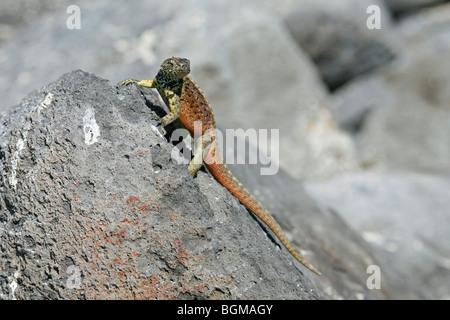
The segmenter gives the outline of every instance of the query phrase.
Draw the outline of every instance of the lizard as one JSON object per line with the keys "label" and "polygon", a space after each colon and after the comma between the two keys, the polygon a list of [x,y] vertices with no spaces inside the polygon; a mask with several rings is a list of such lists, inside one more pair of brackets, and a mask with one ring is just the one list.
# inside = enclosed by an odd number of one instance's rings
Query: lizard
{"label": "lizard", "polygon": [[223,160],[219,147],[215,138],[216,124],[212,108],[206,97],[200,88],[189,75],[190,71],[190,61],[184,58],[174,57],[165,60],[154,78],[141,80],[127,79],[118,83],[117,88],[134,82],[140,86],[156,89],[169,109],[169,113],[160,119],[161,130],[166,134],[164,127],[177,120],[182,124],[195,139],[195,149],[194,156],[188,166],[189,173],[194,177],[197,172],[204,164],[213,177],[245,206],[267,225],[296,260],[317,275],[322,275],[315,267],[306,262],[302,256],[288,239],[280,226],[269,212],[243,185],[232,173]]}

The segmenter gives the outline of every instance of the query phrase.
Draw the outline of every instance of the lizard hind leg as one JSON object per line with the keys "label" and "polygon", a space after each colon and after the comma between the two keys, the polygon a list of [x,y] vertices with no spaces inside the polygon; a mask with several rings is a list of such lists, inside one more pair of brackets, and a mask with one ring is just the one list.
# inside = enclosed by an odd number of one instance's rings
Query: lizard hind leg
{"label": "lizard hind leg", "polygon": [[[205,161],[206,161],[208,165],[210,161],[216,161],[216,157],[212,156],[218,152],[217,144],[215,139],[215,135],[211,132],[207,130],[202,136],[198,137],[195,141],[194,156],[190,163],[188,167],[188,171],[193,177],[202,166]],[[217,154],[220,155],[220,153]]]}
{"label": "lizard hind leg", "polygon": [[190,176],[194,176],[202,166],[203,164],[203,156],[205,148],[205,141],[202,135],[195,140],[194,155],[193,159],[191,161],[188,166],[188,172],[192,175]]}

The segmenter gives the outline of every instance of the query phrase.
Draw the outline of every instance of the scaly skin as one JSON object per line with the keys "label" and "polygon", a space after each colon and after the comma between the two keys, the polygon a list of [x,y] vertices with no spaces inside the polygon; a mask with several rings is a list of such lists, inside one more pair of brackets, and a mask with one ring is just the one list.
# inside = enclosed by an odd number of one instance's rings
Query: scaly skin
{"label": "scaly skin", "polygon": [[[321,274],[316,268],[307,263],[287,238],[282,229],[272,216],[238,180],[231,172],[222,160],[223,159],[215,139],[216,125],[211,105],[199,87],[188,75],[190,71],[190,64],[188,59],[172,57],[164,61],[158,73],[154,79],[139,80],[129,79],[119,82],[118,87],[131,83],[136,83],[141,86],[157,89],[170,111],[167,115],[161,119],[161,126],[164,132],[164,127],[178,119],[185,128],[189,131],[192,136],[197,137],[195,142],[197,151],[188,167],[189,172],[193,177],[204,163],[209,171],[219,183],[227,189],[243,204],[266,224],[274,233],[290,253],[302,264],[307,268],[319,275]],[[195,121],[201,121],[202,127],[194,126]]]}

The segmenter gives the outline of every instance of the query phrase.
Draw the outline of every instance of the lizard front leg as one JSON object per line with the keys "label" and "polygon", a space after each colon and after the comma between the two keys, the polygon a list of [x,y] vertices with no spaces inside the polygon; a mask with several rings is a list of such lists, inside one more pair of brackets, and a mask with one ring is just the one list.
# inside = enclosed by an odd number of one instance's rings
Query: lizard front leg
{"label": "lizard front leg", "polygon": [[141,80],[131,79],[127,79],[122,81],[117,84],[117,87],[121,87],[121,86],[130,84],[131,83],[135,83],[139,85],[144,87],[155,88],[155,84],[154,79],[145,79]]}
{"label": "lizard front leg", "polygon": [[155,79],[145,79],[141,80],[131,79],[127,79],[118,83],[118,87],[132,83],[138,84],[139,86],[151,88],[156,88],[161,96],[162,96],[164,101],[167,105],[170,111],[167,115],[159,119],[160,125],[164,136],[166,132],[164,127],[173,122],[179,117],[181,109],[180,100],[179,96],[172,91],[168,89],[160,87]]}
{"label": "lizard front leg", "polygon": [[164,101],[169,109],[170,112],[162,118],[160,120],[162,129],[165,136],[166,132],[164,127],[170,124],[179,118],[181,111],[181,106],[180,97],[171,90],[166,88],[162,88],[157,86],[158,91],[163,98]]}
{"label": "lizard front leg", "polygon": [[188,166],[188,172],[193,176],[196,174],[203,164],[203,153],[205,148],[204,147],[204,140],[202,135],[195,140],[195,151],[193,159],[191,161]]}

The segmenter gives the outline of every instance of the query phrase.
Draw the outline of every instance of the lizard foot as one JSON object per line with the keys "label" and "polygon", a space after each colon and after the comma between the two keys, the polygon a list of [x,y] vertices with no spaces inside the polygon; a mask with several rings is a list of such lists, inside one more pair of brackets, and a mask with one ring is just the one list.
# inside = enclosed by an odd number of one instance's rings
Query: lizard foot
{"label": "lizard foot", "polygon": [[163,136],[164,136],[168,133],[167,132],[163,126],[162,123],[159,123],[157,127],[159,127],[159,128],[161,131]]}
{"label": "lizard foot", "polygon": [[138,80],[132,79],[127,79],[125,80],[124,80],[118,83],[117,86],[118,87],[119,87],[130,84],[131,83],[138,83]]}
{"label": "lizard foot", "polygon": [[158,121],[157,129],[158,128],[159,128],[163,136],[164,136],[168,133],[167,132],[164,127],[165,127],[165,125],[163,121],[163,118],[160,117],[155,114],[154,114]]}

